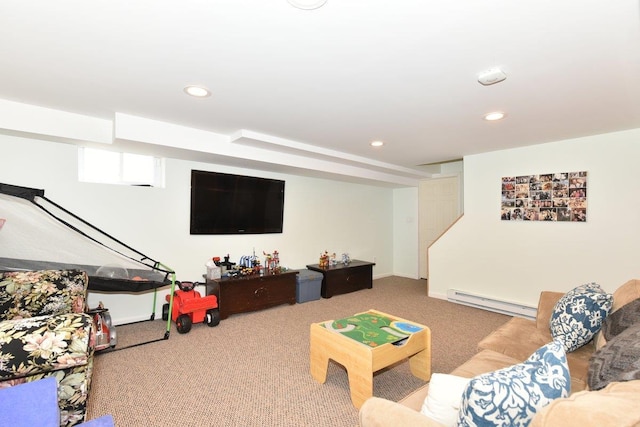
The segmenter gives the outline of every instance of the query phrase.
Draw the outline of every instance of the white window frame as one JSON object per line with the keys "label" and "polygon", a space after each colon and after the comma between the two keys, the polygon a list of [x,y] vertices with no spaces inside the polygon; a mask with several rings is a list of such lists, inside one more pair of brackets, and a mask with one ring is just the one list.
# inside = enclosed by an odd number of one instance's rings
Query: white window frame
{"label": "white window frame", "polygon": [[[114,184],[121,185],[142,186],[157,187],[164,188],[165,184],[165,159],[157,157],[123,152],[117,152],[86,147],[80,147],[78,154],[78,178],[80,182]],[[132,175],[133,170],[129,169],[136,164],[136,158],[140,161],[152,161],[151,169],[146,175],[138,179],[130,180],[124,178]],[[101,156],[104,158],[105,162],[101,162],[95,159]],[[110,158],[109,162],[105,161]]]}

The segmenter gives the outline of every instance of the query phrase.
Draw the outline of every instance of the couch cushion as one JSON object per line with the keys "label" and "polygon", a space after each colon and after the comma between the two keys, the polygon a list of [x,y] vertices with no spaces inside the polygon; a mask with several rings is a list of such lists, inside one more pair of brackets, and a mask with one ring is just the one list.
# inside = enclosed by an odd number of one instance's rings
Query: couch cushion
{"label": "couch cushion", "polygon": [[453,370],[450,374],[470,378],[478,375],[494,371],[519,363],[523,360],[519,360],[501,353],[490,350],[482,350],[464,363]]}
{"label": "couch cushion", "polygon": [[617,335],[618,335],[626,329],[636,323],[640,322],[640,297],[624,305],[614,312],[610,313],[604,321],[602,327],[602,332],[606,340],[610,340]]}
{"label": "couch cushion", "polygon": [[564,292],[548,291],[541,291],[539,298],[536,315],[536,327],[541,330],[545,330],[549,331],[549,324],[554,308],[557,303],[565,294]]}
{"label": "couch cushion", "polygon": [[555,399],[568,396],[570,389],[570,377],[564,347],[561,341],[555,341],[542,347],[530,356],[525,362],[472,378],[463,394],[458,420],[459,425],[472,426],[504,426],[527,425],[537,411]]}
{"label": "couch cushion", "polygon": [[[479,342],[478,348],[482,350],[490,350],[502,353],[516,360],[502,366],[502,367],[521,362],[527,358],[540,347],[553,340],[548,329],[548,319],[544,331],[537,327],[535,321],[516,317],[511,319]],[[572,392],[582,390],[587,387],[587,373],[589,360],[595,348],[592,344],[587,344],[566,355],[572,379]],[[475,371],[471,376],[487,371]]]}
{"label": "couch cushion", "polygon": [[44,316],[0,322],[0,354],[7,357],[0,365],[0,381],[4,381],[57,370],[87,365],[93,354],[92,332],[93,320],[90,315],[82,313],[69,313],[55,316]]}
{"label": "couch cushion", "polygon": [[606,293],[597,283],[589,283],[575,288],[565,294],[555,305],[550,321],[550,327],[552,338],[561,340],[567,352],[573,351],[589,342],[600,329],[603,321],[611,309],[613,302],[613,295]]}
{"label": "couch cushion", "polygon": [[640,323],[637,323],[611,339],[606,345],[595,352],[590,361],[588,373],[588,380],[589,388],[593,390],[598,390],[615,381],[626,381],[636,379],[640,379]]}
{"label": "couch cushion", "polygon": [[545,329],[539,329],[536,325],[535,321],[518,317],[514,317],[484,338],[478,344],[478,350],[488,349],[502,353],[517,359],[517,363],[523,361],[539,348],[552,341],[553,339],[548,328],[548,321]]}

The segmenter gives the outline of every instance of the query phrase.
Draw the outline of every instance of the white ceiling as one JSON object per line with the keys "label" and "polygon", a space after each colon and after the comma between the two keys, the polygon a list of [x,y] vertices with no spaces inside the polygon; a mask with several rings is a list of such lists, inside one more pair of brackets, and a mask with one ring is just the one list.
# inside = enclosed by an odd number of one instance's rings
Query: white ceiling
{"label": "white ceiling", "polygon": [[[324,7],[314,10],[295,9],[285,0],[162,0],[58,1],[1,2],[0,9],[0,99],[113,120],[118,113],[230,136],[242,131],[252,134],[249,140],[275,151],[291,148],[313,155],[354,156],[408,168],[457,159],[473,154],[640,127],[640,13],[638,0],[519,0],[467,0],[432,2],[421,0],[329,0]],[[478,73],[499,66],[509,76],[501,83],[484,87],[476,81]],[[182,92],[187,84],[203,84],[213,92],[209,98],[195,100]],[[481,116],[496,109],[508,113],[501,122],[485,122]],[[380,138],[386,146],[374,150],[368,142]]]}

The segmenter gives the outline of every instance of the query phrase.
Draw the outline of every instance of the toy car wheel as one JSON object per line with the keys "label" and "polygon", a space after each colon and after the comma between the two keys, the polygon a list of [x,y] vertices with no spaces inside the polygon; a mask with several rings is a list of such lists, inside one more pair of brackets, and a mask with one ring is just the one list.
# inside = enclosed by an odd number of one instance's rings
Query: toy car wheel
{"label": "toy car wheel", "polygon": [[191,328],[192,324],[192,322],[190,316],[185,314],[181,314],[183,315],[178,316],[176,320],[176,325],[178,332],[183,334],[189,332]]}
{"label": "toy car wheel", "polygon": [[206,313],[206,324],[211,327],[217,326],[220,322],[220,314],[218,309],[208,309]]}
{"label": "toy car wheel", "polygon": [[104,321],[108,328],[109,332],[109,347],[115,347],[117,344],[117,336],[116,329],[113,325],[112,319],[109,312],[108,311],[103,313],[103,315]]}
{"label": "toy car wheel", "polygon": [[165,303],[162,307],[162,319],[163,321],[167,321],[169,317],[169,303]]}
{"label": "toy car wheel", "polygon": [[113,325],[112,324],[112,319],[108,311],[105,311],[102,316],[108,328],[111,329]]}
{"label": "toy car wheel", "polygon": [[115,328],[111,328],[110,331],[110,345],[112,348],[116,347],[117,343],[117,333]]}

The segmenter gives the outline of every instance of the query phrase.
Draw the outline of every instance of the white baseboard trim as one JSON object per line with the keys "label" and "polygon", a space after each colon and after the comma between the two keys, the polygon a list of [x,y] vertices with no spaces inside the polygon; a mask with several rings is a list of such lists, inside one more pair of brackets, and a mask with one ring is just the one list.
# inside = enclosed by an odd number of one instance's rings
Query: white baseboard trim
{"label": "white baseboard trim", "polygon": [[482,309],[512,316],[522,317],[535,320],[537,308],[528,306],[518,303],[502,300],[492,297],[479,295],[462,290],[454,289],[447,289],[447,298],[449,301]]}

